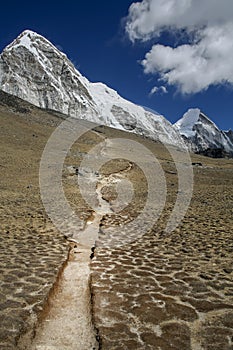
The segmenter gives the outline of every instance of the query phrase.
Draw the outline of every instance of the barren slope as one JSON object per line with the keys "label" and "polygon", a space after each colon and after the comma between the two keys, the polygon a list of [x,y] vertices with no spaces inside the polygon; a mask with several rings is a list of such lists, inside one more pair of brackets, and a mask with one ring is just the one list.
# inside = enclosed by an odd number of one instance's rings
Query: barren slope
{"label": "barren slope", "polygon": [[[158,223],[145,235],[134,242],[120,247],[104,248],[96,247],[91,265],[94,321],[100,336],[101,349],[193,349],[231,349],[233,332],[233,269],[232,264],[233,160],[211,159],[194,155],[192,161],[203,165],[194,165],[194,193],[191,205],[180,227],[169,235],[164,234],[164,228],[177,195],[177,181],[176,170],[171,158],[162,145],[124,132],[102,127],[83,136],[72,148],[65,162],[63,180],[66,196],[70,204],[83,219],[84,224],[93,222],[93,211],[82,198],[78,188],[76,171],[72,172],[70,167],[79,168],[81,161],[94,145],[107,138],[133,139],[148,147],[160,161],[166,176],[168,192],[166,206]],[[0,113],[1,130],[0,157],[1,181],[1,239],[0,268],[1,272],[0,301],[1,324],[0,347],[5,350],[29,348],[38,321],[46,320],[50,310],[50,305],[59,295],[56,281],[67,259],[68,253],[68,244],[47,217],[40,198],[38,182],[39,163],[44,146],[52,131],[61,122],[61,118],[5,94],[1,94]],[[147,185],[143,174],[137,166],[131,166],[128,161],[118,160],[107,163],[99,173],[101,186],[98,190],[106,202],[111,204],[116,195],[114,178],[123,176],[133,183],[134,194],[131,204],[118,214],[103,215],[100,224],[101,231],[110,226],[122,227],[140,212],[147,196]],[[114,147],[108,151],[113,155]],[[135,232],[141,228],[135,226]]]}

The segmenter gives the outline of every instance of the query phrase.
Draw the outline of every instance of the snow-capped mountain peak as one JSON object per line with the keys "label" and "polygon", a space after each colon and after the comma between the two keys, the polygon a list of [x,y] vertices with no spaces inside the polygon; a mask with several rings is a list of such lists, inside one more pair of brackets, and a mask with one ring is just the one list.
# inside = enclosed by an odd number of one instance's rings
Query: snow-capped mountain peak
{"label": "snow-capped mountain peak", "polygon": [[220,150],[224,153],[231,154],[233,153],[233,146],[232,142],[226,132],[220,130],[214,122],[212,121],[203,113],[197,108],[193,109],[190,109],[184,114],[182,118],[175,123],[174,126],[184,138],[191,150],[195,152],[204,153],[209,150]]}
{"label": "snow-capped mountain peak", "polygon": [[197,108],[189,110],[174,126],[160,114],[135,104],[123,98],[114,90],[102,83],[91,83],[78,71],[64,53],[42,36],[30,30],[25,30],[10,44],[5,48],[0,56],[0,89],[6,92],[21,98],[37,106],[58,111],[73,117],[87,120],[139,134],[164,143],[175,145],[179,147],[185,147],[181,135],[190,149],[196,152],[202,152],[210,148],[219,149],[233,155],[232,133],[223,132],[206,116]]}
{"label": "snow-capped mountain peak", "polygon": [[78,71],[64,53],[60,52],[55,46],[42,36],[30,30],[27,30],[22,33],[10,44],[4,49],[0,57],[0,89],[30,102],[39,107],[52,109],[73,117],[86,119],[98,123],[143,135],[162,142],[176,145],[181,147],[183,144],[178,131],[161,115],[154,114],[135,104],[121,97],[116,91],[101,83],[91,83]]}

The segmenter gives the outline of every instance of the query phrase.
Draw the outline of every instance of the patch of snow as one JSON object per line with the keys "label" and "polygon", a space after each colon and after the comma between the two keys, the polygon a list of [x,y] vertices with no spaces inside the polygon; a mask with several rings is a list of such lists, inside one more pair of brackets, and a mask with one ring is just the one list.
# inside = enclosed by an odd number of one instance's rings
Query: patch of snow
{"label": "patch of snow", "polygon": [[174,126],[179,130],[180,134],[186,136],[187,138],[195,136],[196,133],[194,129],[193,128],[194,126],[198,121],[200,114],[200,109],[196,108],[194,109],[190,109],[184,114],[182,118],[175,123]]}
{"label": "patch of snow", "polygon": [[162,115],[160,113],[151,108],[144,106],[140,106],[143,108],[147,111],[152,113],[153,114],[158,115]]}

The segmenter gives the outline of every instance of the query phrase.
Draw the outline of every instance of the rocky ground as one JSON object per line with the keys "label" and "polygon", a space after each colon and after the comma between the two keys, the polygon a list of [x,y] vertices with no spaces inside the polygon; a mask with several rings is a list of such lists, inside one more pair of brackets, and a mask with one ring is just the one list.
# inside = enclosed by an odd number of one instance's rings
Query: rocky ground
{"label": "rocky ground", "polygon": [[[82,219],[83,229],[96,221],[94,211],[83,199],[77,185],[77,173],[82,159],[97,144],[108,138],[115,137],[137,141],[150,149],[158,158],[166,176],[167,184],[167,198],[165,207],[160,218],[145,235],[137,237],[135,241],[118,246],[101,246],[101,242],[108,227],[121,228],[121,234],[130,235],[125,229],[127,223],[136,218],[142,209],[148,194],[144,175],[139,167],[121,159],[106,163],[99,174],[97,193],[113,211],[99,218],[100,241],[94,251],[91,262],[91,286],[93,321],[97,330],[100,349],[171,349],[198,350],[213,349],[229,350],[233,348],[233,268],[232,264],[233,192],[233,161],[225,159],[212,159],[196,155],[192,156],[194,175],[194,192],[190,206],[180,226],[170,234],[165,234],[164,229],[176,199],[178,188],[177,171],[166,149],[160,144],[115,130],[99,127],[93,132],[84,135],[72,148],[68,155],[64,166],[63,179],[65,194],[71,206]],[[37,331],[37,326],[45,321],[60,291],[59,277],[67,263],[70,245],[56,229],[46,214],[39,194],[39,163],[44,146],[52,131],[62,120],[62,116],[42,111],[24,102],[2,95],[0,109],[1,135],[0,144],[1,196],[0,218],[1,222],[0,279],[0,348],[4,350],[31,349],[31,342]],[[123,178],[133,183],[133,197],[131,203],[118,213],[114,212],[114,201],[117,197],[115,184]],[[131,230],[137,233],[143,228],[136,225]],[[114,154],[114,146],[109,153]]]}
{"label": "rocky ground", "polygon": [[56,289],[57,279],[66,263],[68,252],[68,246],[65,239],[56,230],[46,215],[40,198],[38,173],[41,154],[46,141],[54,126],[60,122],[59,118],[38,110],[20,101],[18,106],[16,99],[8,100],[1,96],[0,115],[1,128],[0,147],[1,194],[0,217],[1,225],[0,260],[0,349],[7,350],[25,348],[25,344],[33,337],[36,324],[46,311],[49,305],[49,299]]}
{"label": "rocky ground", "polygon": [[[101,349],[160,349],[164,350],[181,349],[201,350],[202,349],[229,350],[233,348],[233,265],[232,261],[233,245],[232,237],[233,221],[233,160],[215,160],[196,156],[192,156],[194,175],[194,192],[190,206],[181,225],[169,235],[164,232],[165,224],[171,212],[171,205],[175,200],[177,188],[176,169],[159,146],[146,142],[160,159],[167,176],[168,194],[166,206],[161,218],[148,233],[131,243],[118,247],[97,247],[92,262],[92,285],[94,297],[94,316],[101,340]],[[123,211],[132,217],[146,194],[141,185],[141,176],[133,167],[127,176],[136,179],[135,191],[139,198],[134,203],[134,207]],[[118,225],[123,222],[122,215],[105,216],[102,221],[102,230],[110,225]],[[122,224],[122,235],[127,234]],[[134,231],[141,230],[136,225]],[[111,172],[110,166],[105,170]]]}

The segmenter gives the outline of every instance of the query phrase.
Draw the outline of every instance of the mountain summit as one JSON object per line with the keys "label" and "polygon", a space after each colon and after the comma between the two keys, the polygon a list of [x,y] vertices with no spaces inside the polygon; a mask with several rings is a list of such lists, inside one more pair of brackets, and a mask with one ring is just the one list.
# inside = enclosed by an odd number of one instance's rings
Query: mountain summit
{"label": "mountain summit", "polygon": [[182,118],[175,123],[174,126],[184,138],[190,149],[196,153],[201,153],[205,155],[212,156],[220,157],[226,155],[233,155],[233,144],[230,137],[230,132],[225,132],[219,129],[214,122],[209,119],[205,114],[200,111],[197,107],[196,109],[190,109],[184,114]]}
{"label": "mountain summit", "polygon": [[181,139],[178,131],[173,128],[172,124],[160,115],[154,114],[137,105],[130,102],[118,95],[116,91],[101,83],[91,83],[78,71],[64,53],[60,52],[55,46],[42,36],[29,30],[27,30],[22,33],[9,45],[4,49],[0,57],[0,89],[14,95],[43,108],[55,110],[63,113],[69,116],[85,119],[101,124],[120,129],[133,132],[169,144],[181,146]]}

